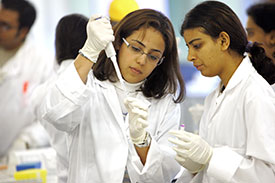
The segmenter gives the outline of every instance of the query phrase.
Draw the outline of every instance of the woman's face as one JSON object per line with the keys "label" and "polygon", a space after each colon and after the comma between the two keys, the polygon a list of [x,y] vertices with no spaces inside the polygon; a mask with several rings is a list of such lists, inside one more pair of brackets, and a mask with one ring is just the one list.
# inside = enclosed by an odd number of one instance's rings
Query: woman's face
{"label": "woman's face", "polygon": [[269,43],[270,41],[271,35],[270,37],[269,33],[265,33],[263,29],[255,23],[252,17],[250,16],[248,16],[247,25],[246,23],[246,28],[248,39],[249,41],[256,42],[260,43],[261,45],[265,50],[266,54],[269,58],[273,59],[274,64],[275,62],[275,58],[273,58],[272,54],[274,50],[274,46],[271,46],[273,45]]}
{"label": "woman's face", "polygon": [[219,44],[208,35],[204,33],[203,34],[202,28],[195,28],[193,29],[188,29],[184,31],[184,37],[186,44],[188,48],[188,55],[187,59],[192,62],[195,67],[200,71],[202,75],[209,77],[216,76],[216,75],[220,76],[222,74],[224,67],[224,62],[222,58],[221,57],[221,50]]}
{"label": "woman's face", "polygon": [[118,55],[118,61],[121,73],[123,77],[127,82],[132,83],[136,83],[146,79],[157,66],[159,59],[162,58],[165,48],[165,42],[163,38],[161,33],[157,30],[151,27],[145,29],[141,27],[139,30],[135,31],[129,36],[124,39],[129,43],[128,47],[124,41],[121,46]]}

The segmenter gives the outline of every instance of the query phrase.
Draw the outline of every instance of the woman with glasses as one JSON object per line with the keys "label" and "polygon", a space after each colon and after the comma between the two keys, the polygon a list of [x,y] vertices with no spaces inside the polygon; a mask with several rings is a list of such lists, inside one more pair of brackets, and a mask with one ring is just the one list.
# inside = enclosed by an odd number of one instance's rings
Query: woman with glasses
{"label": "woman with glasses", "polygon": [[[68,182],[83,182],[120,183],[125,181],[128,175],[128,181],[145,183],[149,182],[168,183],[174,178],[180,169],[179,164],[174,160],[172,147],[168,140],[168,130],[177,129],[180,123],[180,103],[184,97],[184,83],[179,68],[179,63],[175,35],[171,22],[162,13],[148,9],[142,9],[130,13],[115,26],[113,30],[107,18],[95,16],[91,17],[87,27],[87,40],[73,64],[59,77],[54,86],[50,89],[40,109],[41,117],[59,129],[66,132],[70,140],[69,175]],[[119,80],[113,64],[106,56],[104,49],[113,40],[118,65],[123,79],[122,84]]]}

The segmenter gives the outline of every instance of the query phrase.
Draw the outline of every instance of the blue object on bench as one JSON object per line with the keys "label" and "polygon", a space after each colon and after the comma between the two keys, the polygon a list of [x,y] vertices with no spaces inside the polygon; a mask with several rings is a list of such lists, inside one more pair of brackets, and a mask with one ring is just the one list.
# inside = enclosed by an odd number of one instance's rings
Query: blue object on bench
{"label": "blue object on bench", "polygon": [[17,165],[16,166],[16,171],[19,171],[29,169],[40,169],[41,167],[41,162],[33,162],[29,163],[25,163]]}

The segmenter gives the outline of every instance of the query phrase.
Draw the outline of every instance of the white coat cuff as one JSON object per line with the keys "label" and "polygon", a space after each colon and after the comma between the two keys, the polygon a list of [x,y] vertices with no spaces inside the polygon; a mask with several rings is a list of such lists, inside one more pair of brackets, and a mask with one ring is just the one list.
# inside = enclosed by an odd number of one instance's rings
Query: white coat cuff
{"label": "white coat cuff", "polygon": [[[150,148],[147,155],[145,166],[143,166],[139,158],[134,158],[136,159],[132,162],[134,167],[138,173],[138,174],[143,176],[142,178],[145,180],[149,178],[156,172],[159,167],[160,163],[161,163],[163,158],[161,155],[157,142],[152,138]],[[151,172],[150,173],[150,174],[147,173]],[[149,170],[150,168],[150,172]]]}
{"label": "white coat cuff", "polygon": [[208,166],[207,170],[207,174],[210,176],[212,176],[221,181],[226,182],[230,182],[230,181],[238,168],[240,164],[243,159],[243,157],[229,148],[230,147],[221,147],[217,148],[213,148],[213,154]]}
{"label": "white coat cuff", "polygon": [[66,70],[63,74],[61,74],[56,84],[57,88],[68,98],[74,103],[77,105],[81,105],[87,101],[86,99],[90,96],[89,95],[90,91],[89,91],[87,86],[83,83],[74,65],[74,63],[72,63]]}

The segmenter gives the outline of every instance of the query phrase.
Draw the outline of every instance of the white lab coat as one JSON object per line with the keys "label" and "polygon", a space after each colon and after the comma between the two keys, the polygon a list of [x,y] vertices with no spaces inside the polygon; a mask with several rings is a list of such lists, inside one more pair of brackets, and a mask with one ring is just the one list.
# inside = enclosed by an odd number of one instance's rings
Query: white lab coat
{"label": "white lab coat", "polygon": [[[69,183],[81,182],[82,183],[90,182],[97,183],[121,183],[124,175],[126,165],[132,182],[147,183],[165,183],[170,182],[180,169],[179,165],[174,159],[174,153],[168,140],[168,131],[172,129],[178,129],[180,122],[180,105],[173,102],[171,94],[160,100],[148,99],[151,103],[148,119],[149,124],[147,131],[151,134],[152,139],[145,166],[143,166],[130,139],[127,119],[124,121],[119,102],[114,85],[108,81],[103,82],[96,79],[93,75],[92,70],[89,74],[87,84],[83,84],[75,68],[73,63],[59,78],[54,86],[48,94],[44,102],[42,103],[40,112],[44,119],[51,123],[57,128],[67,132],[72,140],[70,145],[69,160]],[[145,99],[141,92],[137,92],[136,97]]]}
{"label": "white lab coat", "polygon": [[[195,176],[191,182],[216,183],[224,183],[228,182],[233,183],[275,183],[275,94],[269,84],[260,76],[252,65],[247,56],[242,62],[233,75],[223,93],[220,93],[220,86],[205,99],[204,112],[200,124],[199,134],[213,147],[213,155],[207,168]],[[186,182],[188,173],[186,170],[178,182]]]}
{"label": "white lab coat", "polygon": [[[69,157],[68,152],[69,154],[69,138],[66,132],[56,129],[53,125],[42,119],[41,119],[40,123],[46,130],[49,135],[51,145],[56,151],[57,172],[56,172],[58,180],[58,183],[67,183],[68,173],[68,169],[69,165],[68,161]],[[67,68],[74,60],[73,59],[69,59],[67,60],[62,60],[61,64],[56,73],[52,75],[52,77],[47,80],[44,84],[37,87],[32,95],[31,102],[34,107],[34,112],[37,117],[39,114],[38,109],[39,111],[39,106],[46,95],[48,91],[51,86],[61,73],[63,73]]]}
{"label": "white lab coat", "polygon": [[40,49],[30,40],[26,38],[26,40],[14,56],[0,69],[0,73],[4,76],[0,82],[0,97],[1,95],[0,104],[0,158],[7,154],[7,152],[23,128],[29,125],[34,120],[34,116],[31,110],[29,98],[34,88],[38,85],[45,81],[49,76],[52,71],[53,67],[53,57],[52,59],[48,53],[44,55]]}
{"label": "white lab coat", "polygon": [[275,84],[274,84],[272,85],[271,85],[274,91],[275,91]]}

